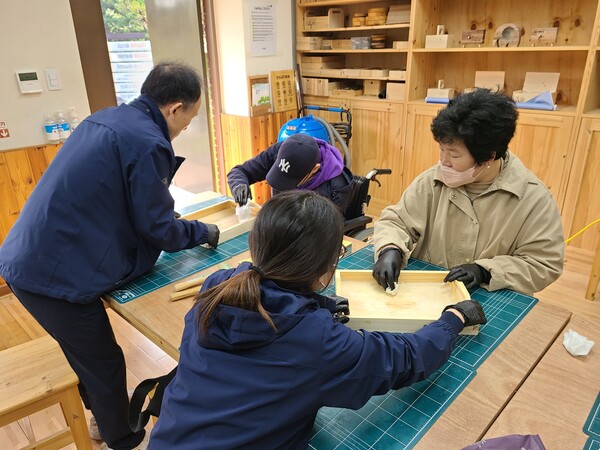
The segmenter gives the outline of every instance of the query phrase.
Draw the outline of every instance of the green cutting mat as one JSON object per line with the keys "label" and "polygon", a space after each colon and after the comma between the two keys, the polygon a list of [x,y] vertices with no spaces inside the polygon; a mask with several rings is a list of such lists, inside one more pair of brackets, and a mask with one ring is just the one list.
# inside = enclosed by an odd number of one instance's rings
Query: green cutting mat
{"label": "green cutting mat", "polygon": [[[356,411],[336,408],[321,408],[317,416],[309,448],[321,450],[338,449],[411,449],[477,373],[475,371],[537,302],[535,298],[506,290],[490,292],[480,288],[470,295],[481,303],[489,322],[482,326],[477,336],[459,336],[456,347],[449,361],[428,379],[397,391],[390,391],[387,395],[372,397],[364,407]],[[368,246],[344,258],[339,265],[339,269],[372,269],[374,263],[372,246]],[[411,259],[406,270],[446,270],[440,267]],[[333,286],[327,293],[334,293]]]}
{"label": "green cutting mat", "polygon": [[586,434],[590,436],[583,450],[600,450],[600,392],[590,412],[590,414],[583,428],[583,430]]}
{"label": "green cutting mat", "polygon": [[[227,241],[220,243],[217,249],[208,249],[200,246],[192,249],[188,249],[173,253],[162,252],[154,266],[153,270],[114,291],[109,294],[116,302],[123,304],[212,266],[224,261],[236,255],[248,250],[247,232]],[[179,211],[182,215],[230,200],[228,197],[223,196],[204,201],[184,208]]]}

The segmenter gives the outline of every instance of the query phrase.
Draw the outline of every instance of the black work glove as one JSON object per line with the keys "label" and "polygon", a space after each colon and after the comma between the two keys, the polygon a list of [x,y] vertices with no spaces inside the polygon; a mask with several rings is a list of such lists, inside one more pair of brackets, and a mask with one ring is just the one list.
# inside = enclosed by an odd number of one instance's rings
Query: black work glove
{"label": "black work glove", "polygon": [[232,194],[236,203],[240,206],[242,206],[246,204],[250,198],[252,198],[249,186],[246,184],[241,184],[236,186],[232,190]]}
{"label": "black work glove", "polygon": [[385,289],[388,287],[393,290],[395,288],[395,284],[398,280],[402,262],[402,253],[397,247],[388,247],[381,251],[377,261],[375,264],[372,274],[376,281]]}
{"label": "black work glove", "polygon": [[463,316],[465,322],[464,325],[469,326],[488,323],[486,317],[482,307],[478,301],[472,300],[465,300],[453,305],[449,305],[445,307],[443,311],[445,311],[452,308],[456,310]]}
{"label": "black work glove", "polygon": [[476,264],[472,263],[473,264],[465,264],[456,266],[450,270],[448,274],[444,279],[445,282],[454,281],[460,281],[464,283],[467,289],[471,290],[472,289],[481,286],[479,285],[489,283],[491,276],[490,272],[484,268]]}
{"label": "black work glove", "polygon": [[331,296],[327,296],[327,307],[331,313],[334,321],[344,324],[349,321],[348,315],[350,314],[349,305],[348,299],[337,295],[333,295]]}
{"label": "black work glove", "polygon": [[220,233],[220,231],[217,225],[213,224],[206,224],[206,225],[208,229],[208,235],[206,244],[207,244],[211,247],[216,249],[218,245]]}

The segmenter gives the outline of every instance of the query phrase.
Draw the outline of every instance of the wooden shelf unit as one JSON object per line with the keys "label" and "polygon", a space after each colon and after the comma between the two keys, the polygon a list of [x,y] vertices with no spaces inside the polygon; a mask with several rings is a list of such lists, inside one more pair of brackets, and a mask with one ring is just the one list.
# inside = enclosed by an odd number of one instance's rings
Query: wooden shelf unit
{"label": "wooden shelf unit", "polygon": [[[439,150],[430,133],[431,120],[444,105],[424,103],[427,91],[443,78],[446,87],[454,87],[459,92],[474,85],[475,71],[505,71],[505,94],[522,88],[526,72],[560,72],[556,111],[521,110],[516,134],[509,147],[545,183],[553,194],[561,211],[565,237],[600,215],[600,196],[591,193],[598,192],[600,153],[600,0],[583,0],[575,2],[562,2],[558,0],[540,0],[499,2],[495,0],[466,0],[459,2],[440,0],[411,0],[410,23],[364,27],[350,27],[354,13],[366,13],[369,8],[409,3],[404,0],[360,0],[316,1],[296,0],[296,28],[298,37],[319,36],[325,39],[339,39],[376,34],[387,34],[386,49],[369,50],[319,49],[295,52],[302,74],[302,55],[343,55],[346,68],[406,69],[406,94],[403,100],[397,101],[365,96],[344,98],[304,95],[304,104],[348,107],[353,115],[353,137],[349,146],[353,157],[353,172],[361,176],[373,168],[392,168],[394,174],[382,180],[382,187],[372,186],[369,213],[378,215],[383,207],[397,202],[404,190],[417,175],[438,161]],[[325,16],[330,7],[342,8],[345,16],[344,27],[304,31],[304,13]],[[514,23],[522,29],[518,47],[492,47],[495,30],[505,23]],[[455,36],[455,46],[451,48],[425,48],[425,36],[435,34],[437,26],[442,24]],[[553,46],[531,45],[529,39],[532,28],[558,26],[557,41]],[[321,74],[314,70],[308,71],[306,76],[359,83],[363,81],[402,82],[381,77],[343,75],[340,68],[340,74]],[[482,46],[458,44],[463,30],[486,30]],[[574,240],[570,245],[594,251],[598,243],[598,234],[590,233],[585,238]],[[335,113],[310,112],[331,121],[340,120]],[[406,48],[392,49],[392,41],[409,41]]]}

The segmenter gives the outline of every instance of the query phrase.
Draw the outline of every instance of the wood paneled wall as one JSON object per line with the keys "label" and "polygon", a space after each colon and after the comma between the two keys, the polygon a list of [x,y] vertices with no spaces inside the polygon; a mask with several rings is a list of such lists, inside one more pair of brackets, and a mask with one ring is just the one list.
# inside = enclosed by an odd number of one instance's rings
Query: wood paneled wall
{"label": "wood paneled wall", "polygon": [[0,152],[0,243],[4,240],[10,229],[16,220],[27,199],[32,192],[35,186],[60,148],[60,144],[56,145],[48,145]]}
{"label": "wood paneled wall", "polygon": [[[56,145],[48,145],[0,152],[0,245],[19,215],[27,199],[32,192],[35,186],[60,148],[60,144]],[[4,282],[0,277],[0,290]]]}
{"label": "wood paneled wall", "polygon": [[[297,117],[295,109],[256,117],[247,117],[225,114],[221,114],[221,122],[223,137],[223,149],[225,164],[224,172],[222,176],[225,177],[231,168],[257,155],[271,145],[276,143],[279,131],[285,122]],[[271,190],[265,181],[252,186],[253,192],[253,200],[261,205],[271,197]],[[226,193],[230,194],[229,187]]]}

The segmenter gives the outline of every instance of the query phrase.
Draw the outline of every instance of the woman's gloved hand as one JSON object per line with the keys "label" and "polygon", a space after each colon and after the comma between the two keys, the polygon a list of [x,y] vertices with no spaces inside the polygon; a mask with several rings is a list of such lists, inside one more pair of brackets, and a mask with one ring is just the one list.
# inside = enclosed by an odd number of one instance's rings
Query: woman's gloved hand
{"label": "woman's gloved hand", "polygon": [[470,290],[480,286],[482,284],[488,284],[491,278],[491,273],[484,268],[476,264],[472,263],[473,264],[465,264],[456,266],[450,270],[448,274],[444,279],[445,282],[456,281],[460,281],[464,283],[466,288]]}
{"label": "woman's gloved hand", "polygon": [[393,290],[398,280],[400,273],[402,261],[402,252],[396,247],[389,247],[384,249],[380,252],[372,273],[373,276],[380,286],[381,286],[385,289],[389,287],[389,289]]}
{"label": "woman's gloved hand", "polygon": [[445,307],[443,311],[445,311],[449,309],[453,309],[459,312],[463,316],[464,320],[464,325],[469,326],[488,323],[486,317],[482,307],[480,303],[474,300],[465,300],[453,305],[449,305]]}
{"label": "woman's gloved hand", "polygon": [[340,296],[334,295],[326,296],[327,300],[327,307],[331,313],[334,321],[339,322],[343,324],[349,321],[348,315],[350,314],[349,303],[348,299]]}

